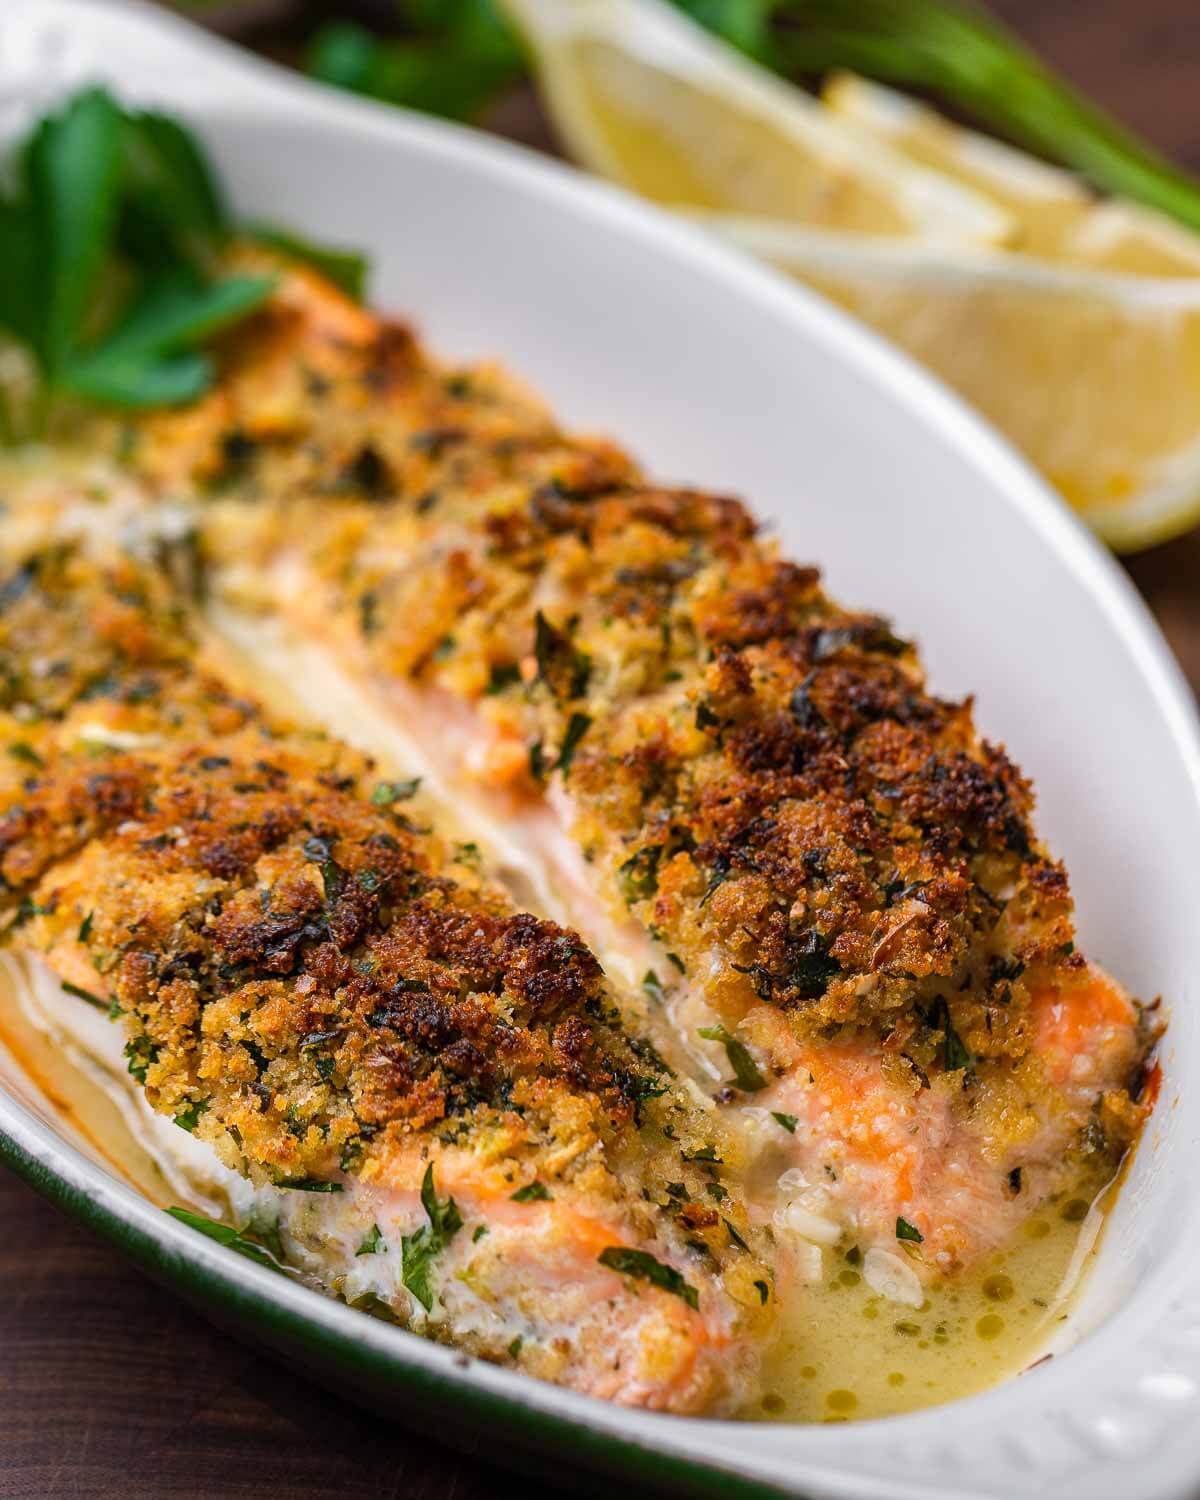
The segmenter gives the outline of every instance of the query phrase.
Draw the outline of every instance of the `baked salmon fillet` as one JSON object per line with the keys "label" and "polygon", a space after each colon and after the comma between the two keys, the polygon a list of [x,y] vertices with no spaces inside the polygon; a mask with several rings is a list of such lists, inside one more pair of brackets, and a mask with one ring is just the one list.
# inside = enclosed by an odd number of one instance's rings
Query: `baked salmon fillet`
{"label": "baked salmon fillet", "polygon": [[195,406],[107,429],[115,475],[109,504],[148,525],[183,504],[192,518],[204,577],[247,643],[283,623],[295,689],[319,711],[335,685],[384,721],[417,759],[431,792],[468,821],[521,898],[582,935],[608,972],[617,1004],[718,1106],[751,1217],[777,1234],[780,1274],[802,1275],[812,1246],[860,1246],[871,1283],[916,1304],[928,1280],[954,1272],[999,1245],[1046,1198],[1111,1177],[1142,1125],[1154,1017],[1076,949],[1067,876],[1032,828],[1032,789],[1003,751],[977,734],[969,702],[946,702],[928,691],[915,649],[879,617],[842,608],[823,593],[817,570],[782,558],[737,499],[657,484],[611,442],[566,434],[542,405],[495,367],[447,368],[428,357],[406,327],[374,317],[306,270],[288,267],[272,305],[225,344],[220,384]]}
{"label": "baked salmon fillet", "polygon": [[[380,779],[369,759],[322,734],[285,725],[223,679],[221,663],[196,643],[189,607],[167,569],[71,544],[7,557],[0,583],[0,868],[10,944],[79,1011],[96,1010],[119,1039],[127,1085],[213,1157],[236,1223],[330,1293],[485,1358],[615,1401],[675,1412],[729,1412],[750,1398],[776,1307],[772,1273],[750,1248],[760,1239],[722,1171],[724,1127],[708,1100],[676,1079],[649,1042],[626,1030],[595,958],[574,932],[515,910],[478,871],[475,850],[444,845],[423,825],[409,785]],[[6,535],[20,541],[27,514]]]}

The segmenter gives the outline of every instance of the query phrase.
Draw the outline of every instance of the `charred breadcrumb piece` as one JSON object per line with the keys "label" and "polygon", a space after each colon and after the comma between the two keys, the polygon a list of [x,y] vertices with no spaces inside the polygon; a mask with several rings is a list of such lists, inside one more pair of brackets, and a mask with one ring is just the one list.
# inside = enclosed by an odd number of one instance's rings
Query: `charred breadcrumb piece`
{"label": "charred breadcrumb piece", "polygon": [[[202,409],[145,422],[133,461],[141,477],[166,492],[186,485],[209,500],[204,534],[217,560],[298,554],[327,593],[319,606],[372,672],[474,704],[493,734],[489,771],[519,797],[556,783],[571,801],[575,834],[608,898],[664,943],[687,973],[703,972],[710,1003],[732,1017],[759,1001],[783,1010],[799,1035],[827,1036],[832,1028],[868,1029],[923,1071],[942,1071],[948,1052],[1009,1068],[1030,1053],[1034,991],[1078,971],[1067,878],[1035,836],[1031,788],[1004,753],[975,732],[969,702],[946,702],[928,693],[916,652],[879,617],[842,609],[822,592],[817,571],[782,560],[736,499],[654,485],[611,443],[564,435],[541,407],[491,367],[448,372],[425,357],[407,330],[378,321],[311,281],[294,276],[271,310],[231,345],[223,384]],[[234,474],[223,457],[231,433],[241,434],[248,458]]]}

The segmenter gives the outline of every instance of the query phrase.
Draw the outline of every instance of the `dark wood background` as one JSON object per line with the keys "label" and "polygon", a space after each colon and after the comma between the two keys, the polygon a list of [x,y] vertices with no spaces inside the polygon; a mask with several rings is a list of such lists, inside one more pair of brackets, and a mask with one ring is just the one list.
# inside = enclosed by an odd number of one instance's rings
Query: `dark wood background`
{"label": "dark wood background", "polygon": [[[110,1497],[131,1500],[314,1500],[325,1495],[343,1500],[483,1500],[511,1483],[503,1473],[471,1454],[471,1434],[445,1426],[439,1437],[412,1438],[332,1397],[280,1366],[240,1347],[134,1271],[120,1256],[54,1210],[0,1168],[0,1496],[5,1500]],[[1195,0],[993,0],[994,8],[1076,81],[1180,160],[1200,173],[1200,11]],[[1196,689],[1200,693],[1200,536],[1200,532],[1129,560],[1129,571],[1154,610]],[[573,1475],[521,1481],[529,1500],[579,1488]],[[536,133],[531,103],[520,99],[503,116],[516,134]]]}

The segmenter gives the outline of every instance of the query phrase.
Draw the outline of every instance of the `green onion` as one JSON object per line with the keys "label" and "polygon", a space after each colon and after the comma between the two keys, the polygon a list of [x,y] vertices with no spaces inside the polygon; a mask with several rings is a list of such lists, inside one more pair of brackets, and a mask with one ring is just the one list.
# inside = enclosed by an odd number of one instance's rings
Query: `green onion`
{"label": "green onion", "polygon": [[901,87],[930,92],[994,132],[1079,172],[1100,189],[1137,200],[1200,230],[1200,185],[1060,78],[997,21],[981,11],[946,0],[785,0],[775,5],[763,60],[781,72],[812,74],[842,67]]}

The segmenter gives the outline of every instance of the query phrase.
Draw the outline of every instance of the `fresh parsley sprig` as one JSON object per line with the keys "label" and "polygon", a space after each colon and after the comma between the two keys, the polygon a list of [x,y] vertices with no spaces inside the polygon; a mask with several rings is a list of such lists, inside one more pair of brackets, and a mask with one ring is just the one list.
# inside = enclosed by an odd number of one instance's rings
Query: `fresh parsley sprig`
{"label": "fresh parsley sprig", "polygon": [[[23,351],[28,377],[0,381],[0,433],[10,439],[41,436],[54,403],[66,399],[126,409],[181,404],[201,396],[214,379],[214,363],[204,348],[214,336],[252,314],[273,291],[274,275],[228,273],[226,252],[235,230],[217,181],[197,141],[181,123],[158,112],[123,109],[106,89],[85,88],[39,122],[13,154],[7,192],[0,190],[0,340]],[[310,244],[276,229],[237,231],[290,258],[310,261],[356,296],[362,292],[363,258]]]}
{"label": "fresh parsley sprig", "polygon": [[[34,433],[40,430],[51,402],[65,396],[127,408],[186,402],[200,395],[213,378],[213,366],[200,347],[213,335],[257,308],[272,290],[270,276],[221,275],[218,257],[229,228],[217,188],[198,148],[181,125],[157,113],[124,111],[104,89],[90,87],[41,120],[15,154],[12,191],[0,199],[0,329],[25,350],[36,376],[28,413]],[[17,426],[10,400],[9,426]]]}

